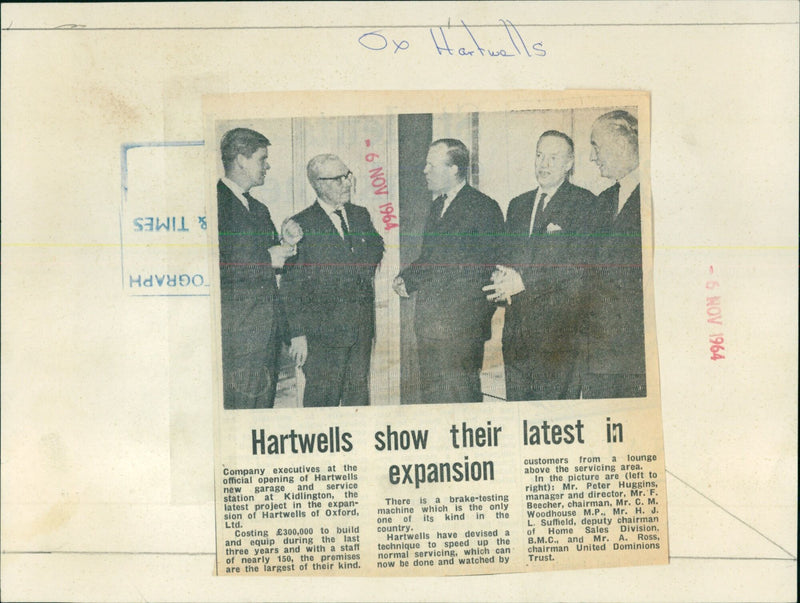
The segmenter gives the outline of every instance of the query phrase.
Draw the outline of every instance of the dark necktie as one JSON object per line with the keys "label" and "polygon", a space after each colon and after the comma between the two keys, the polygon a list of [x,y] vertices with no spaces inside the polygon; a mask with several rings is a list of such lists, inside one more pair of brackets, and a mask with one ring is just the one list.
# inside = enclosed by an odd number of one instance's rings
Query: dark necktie
{"label": "dark necktie", "polygon": [[349,232],[343,213],[341,209],[337,209],[333,211],[339,219],[343,236],[343,238],[348,245],[351,251],[353,250],[352,239]]}
{"label": "dark necktie", "polygon": [[253,196],[248,193],[250,192],[243,192],[243,197],[247,200],[248,204],[248,211],[252,211],[256,202],[256,200]]}
{"label": "dark necktie", "polygon": [[443,194],[434,199],[432,209],[433,212],[437,221],[441,218],[443,213],[445,200],[446,200],[447,196],[446,194]]}
{"label": "dark necktie", "polygon": [[[263,224],[259,221],[259,230],[263,230],[260,234],[267,237],[267,245],[271,246],[279,244],[280,240],[268,209],[264,205],[264,211],[266,215]],[[257,200],[247,192],[242,195],[248,202],[248,212],[251,217],[250,220],[261,220],[262,218],[254,213],[258,206]]]}
{"label": "dark necktie", "polygon": [[609,205],[605,220],[606,220],[605,225],[607,228],[611,228],[619,215],[619,182],[615,182],[609,190],[610,194]]}
{"label": "dark necktie", "polygon": [[544,225],[542,224],[543,220],[544,205],[545,205],[548,195],[545,193],[543,193],[540,198],[535,214],[531,231],[531,235],[537,234],[541,234],[543,230]]}
{"label": "dark necktie", "polygon": [[446,211],[448,198],[448,194],[444,194],[443,196],[442,194],[442,206],[439,217],[442,218],[444,214]]}
{"label": "dark necktie", "polygon": [[617,182],[611,187],[612,191],[611,221],[613,222],[617,217],[619,212],[620,206],[620,184],[621,183]]}

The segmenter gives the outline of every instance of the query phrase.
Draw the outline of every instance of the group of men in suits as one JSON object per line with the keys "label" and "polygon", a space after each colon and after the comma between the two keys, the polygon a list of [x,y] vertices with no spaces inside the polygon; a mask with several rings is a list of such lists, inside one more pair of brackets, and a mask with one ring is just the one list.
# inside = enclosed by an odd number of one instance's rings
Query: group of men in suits
{"label": "group of men in suits", "polygon": [[235,128],[224,135],[220,145],[225,175],[217,182],[224,408],[273,408],[281,346],[286,343],[297,366],[302,366],[306,380],[302,404],[307,407],[369,404],[369,368],[374,330],[374,274],[384,252],[383,240],[373,226],[367,209],[350,203],[353,179],[350,170],[335,154],[323,154],[312,158],[307,167],[308,180],[318,196],[313,204],[283,223],[280,237],[266,206],[251,195],[248,190],[265,182],[269,142],[262,134],[246,128]]}
{"label": "group of men in suits", "polygon": [[427,219],[420,257],[397,275],[392,286],[402,298],[416,292],[415,325],[419,362],[422,403],[481,402],[480,376],[485,341],[489,339],[491,318],[498,303],[506,306],[502,341],[507,400],[523,400],[637,397],[646,396],[637,120],[626,111],[614,111],[598,117],[591,132],[592,160],[599,166],[601,175],[616,182],[598,197],[568,181],[574,166],[574,143],[567,134],[550,129],[538,139],[535,166],[538,187],[511,200],[504,223],[499,204],[466,183],[467,149],[458,139],[436,140],[429,149],[425,171],[429,190],[436,196]]}
{"label": "group of men in suits", "polygon": [[[591,131],[592,159],[614,184],[598,196],[569,182],[574,164],[574,141],[565,133],[550,129],[538,139],[535,164],[538,187],[511,200],[505,218],[497,202],[468,184],[469,153],[462,141],[446,138],[431,143],[423,172],[433,199],[425,225],[420,256],[393,279],[392,287],[403,299],[416,294],[414,322],[420,371],[420,398],[423,403],[480,402],[483,397],[480,380],[485,342],[490,338],[491,320],[498,304],[506,305],[502,347],[508,401],[646,396],[637,120],[626,111],[613,111],[598,118]],[[225,173],[218,186],[224,408],[271,408],[274,402],[280,347],[287,342],[290,355],[306,375],[303,406],[369,405],[369,370],[374,331],[374,276],[384,254],[384,242],[374,227],[367,209],[352,203],[353,175],[340,158],[332,154],[317,155],[307,164],[307,177],[317,196],[314,203],[283,223],[280,236],[265,205],[250,195],[248,190],[265,182],[269,141],[253,129],[237,128],[226,133],[220,145]]]}

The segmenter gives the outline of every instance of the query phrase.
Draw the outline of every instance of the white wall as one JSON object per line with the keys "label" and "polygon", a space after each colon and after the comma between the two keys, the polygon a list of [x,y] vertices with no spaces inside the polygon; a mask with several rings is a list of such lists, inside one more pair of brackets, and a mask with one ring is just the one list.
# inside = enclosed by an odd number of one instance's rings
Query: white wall
{"label": "white wall", "polygon": [[[575,145],[575,166],[572,182],[597,194],[613,183],[600,177],[597,167],[590,160],[590,134],[592,125],[596,117],[617,107],[604,107],[572,110],[540,110],[505,112],[480,112],[478,119],[478,164],[479,174],[477,188],[496,200],[505,214],[510,200],[520,194],[537,187],[534,169],[536,143],[543,132],[553,129],[563,132],[571,137]],[[439,114],[433,116],[433,138],[451,137],[460,139],[472,150],[471,113]],[[632,108],[624,108],[635,114]]]}

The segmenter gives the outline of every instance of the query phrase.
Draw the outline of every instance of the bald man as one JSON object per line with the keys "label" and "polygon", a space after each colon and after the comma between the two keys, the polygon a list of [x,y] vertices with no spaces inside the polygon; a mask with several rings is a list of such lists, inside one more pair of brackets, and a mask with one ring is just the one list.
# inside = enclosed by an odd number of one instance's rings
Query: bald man
{"label": "bald man", "polygon": [[506,264],[498,266],[491,284],[484,287],[490,301],[507,301],[503,331],[503,355],[506,385],[506,399],[510,401],[572,399],[580,398],[583,344],[581,329],[583,317],[583,271],[590,251],[588,234],[596,200],[592,193],[571,183],[568,179],[574,167],[574,143],[566,133],[549,129],[538,140],[534,166],[538,187],[515,198],[509,204],[506,222]]}
{"label": "bald man", "polygon": [[311,159],[307,166],[307,177],[317,196],[315,203],[291,218],[302,228],[304,235],[297,247],[297,254],[287,264],[281,287],[291,340],[290,353],[298,366],[302,366],[306,379],[303,401],[303,407],[360,406],[369,404],[369,377],[375,315],[374,275],[384,253],[383,240],[374,227],[367,209],[352,203],[353,181],[352,173],[340,158],[332,154],[322,154]]}

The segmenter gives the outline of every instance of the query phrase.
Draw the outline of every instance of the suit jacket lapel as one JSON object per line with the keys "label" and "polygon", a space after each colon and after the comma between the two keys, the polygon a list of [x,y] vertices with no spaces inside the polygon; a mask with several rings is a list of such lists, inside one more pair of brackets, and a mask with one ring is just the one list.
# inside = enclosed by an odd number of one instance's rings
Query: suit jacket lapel
{"label": "suit jacket lapel", "polygon": [[[541,214],[541,221],[537,223],[536,234],[546,234],[546,225],[550,223],[550,219],[554,212],[562,202],[562,192],[566,183],[562,183],[562,184],[553,196],[545,200],[545,204]],[[537,193],[538,194],[538,189],[534,196],[534,207]],[[531,211],[538,211],[538,208],[534,208],[536,209]]]}
{"label": "suit jacket lapel", "polygon": [[[331,240],[335,240],[342,249],[350,254],[350,249],[347,243],[340,234],[332,220],[339,218],[331,218],[325,210],[323,209],[319,200],[316,200],[314,207],[315,207],[316,219],[320,227],[319,230],[331,236]],[[345,209],[350,226],[349,231],[354,233],[352,218],[353,212],[347,209]]]}
{"label": "suit jacket lapel", "polygon": [[565,180],[547,204],[544,211],[543,218],[545,220],[545,224],[549,224],[554,216],[561,213],[564,205],[568,202],[570,192],[571,184]]}
{"label": "suit jacket lapel", "polygon": [[619,213],[614,220],[614,224],[620,226],[624,229],[636,232],[640,229],[640,205],[639,186],[637,185],[627,200]]}
{"label": "suit jacket lapel", "polygon": [[463,203],[468,193],[469,185],[465,184],[448,205],[444,213],[437,219],[441,223],[446,223],[452,221],[455,215],[457,215],[459,206]]}
{"label": "suit jacket lapel", "polygon": [[522,209],[522,214],[519,218],[517,226],[519,234],[524,234],[527,238],[530,234],[531,230],[531,223],[539,188],[533,190],[529,196],[529,199],[526,199]]}
{"label": "suit jacket lapel", "polygon": [[222,192],[221,196],[226,210],[231,219],[236,219],[240,220],[245,210],[241,202],[225,183],[220,180],[218,184],[218,190]]}
{"label": "suit jacket lapel", "polygon": [[624,214],[635,213],[635,209],[639,202],[639,186],[637,185],[631,193],[619,213],[620,216]]}
{"label": "suit jacket lapel", "polygon": [[225,200],[229,214],[231,220],[235,223],[243,225],[248,225],[252,227],[260,227],[256,214],[260,213],[255,207],[248,210],[237,196],[233,192],[229,187],[220,180],[219,185],[224,190]]}

